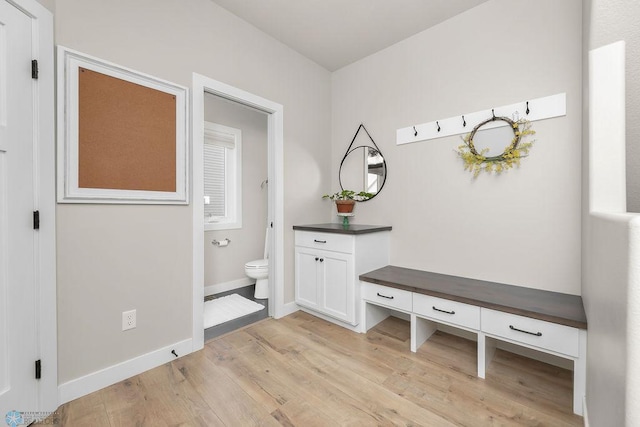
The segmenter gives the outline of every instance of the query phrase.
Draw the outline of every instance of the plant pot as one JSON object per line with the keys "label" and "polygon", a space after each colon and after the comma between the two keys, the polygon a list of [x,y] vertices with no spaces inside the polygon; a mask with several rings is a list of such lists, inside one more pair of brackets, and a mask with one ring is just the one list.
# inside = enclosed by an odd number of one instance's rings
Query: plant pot
{"label": "plant pot", "polygon": [[352,213],[355,206],[355,201],[353,200],[335,200],[336,205],[338,213]]}

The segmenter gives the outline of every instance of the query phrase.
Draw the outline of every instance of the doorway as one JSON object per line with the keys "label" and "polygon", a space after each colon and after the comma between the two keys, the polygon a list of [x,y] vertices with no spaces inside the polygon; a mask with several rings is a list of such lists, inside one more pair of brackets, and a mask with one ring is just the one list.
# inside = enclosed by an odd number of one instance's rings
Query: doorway
{"label": "doorway", "polygon": [[203,150],[205,121],[205,96],[213,95],[261,112],[267,115],[267,182],[266,188],[268,203],[266,222],[270,236],[267,250],[269,254],[268,303],[268,315],[278,318],[282,316],[284,311],[283,290],[283,127],[283,109],[281,105],[207,77],[194,73],[192,80],[192,132],[193,208],[193,351],[204,347],[203,312],[203,304],[205,292],[204,269],[204,184]]}
{"label": "doorway", "polygon": [[270,230],[268,216],[268,115],[263,111],[205,92],[204,107],[205,128],[203,157],[204,161],[204,283],[205,287],[204,312],[205,341],[245,326],[268,317],[268,295],[264,280],[260,280],[262,291],[256,283],[259,277],[267,277],[269,260],[268,245]]}

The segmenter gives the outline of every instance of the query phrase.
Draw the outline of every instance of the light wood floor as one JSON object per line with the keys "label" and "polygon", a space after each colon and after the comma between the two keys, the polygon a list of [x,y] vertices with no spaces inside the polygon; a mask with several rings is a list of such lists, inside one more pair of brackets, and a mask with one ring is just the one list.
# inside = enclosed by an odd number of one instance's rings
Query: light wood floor
{"label": "light wood floor", "polygon": [[534,426],[583,426],[583,419],[572,414],[572,372],[498,350],[484,380],[476,378],[476,343],[438,332],[414,354],[410,350],[408,322],[390,317],[365,335],[353,333],[300,311],[280,320],[269,319],[207,342],[204,349],[64,405],[58,411],[58,425],[71,426],[272,426],[395,425],[451,426],[519,425]]}

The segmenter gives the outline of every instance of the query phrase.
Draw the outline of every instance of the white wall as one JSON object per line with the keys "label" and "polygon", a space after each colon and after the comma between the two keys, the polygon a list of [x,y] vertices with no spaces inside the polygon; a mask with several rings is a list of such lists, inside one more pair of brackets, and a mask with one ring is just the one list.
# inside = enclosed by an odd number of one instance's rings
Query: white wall
{"label": "white wall", "polygon": [[[639,345],[640,339],[640,317],[636,308],[640,303],[639,291],[640,279],[635,264],[639,256],[640,232],[640,217],[629,214],[594,213],[589,216],[585,241],[588,245],[585,256],[585,278],[583,288],[583,298],[589,324],[587,358],[587,406],[590,425],[594,427],[619,426],[636,426],[640,420],[639,400],[640,394],[640,373],[637,366],[640,361]],[[635,422],[631,422],[629,416],[632,411]]]}
{"label": "white wall", "polygon": [[55,12],[55,0],[36,0],[54,14]]}
{"label": "white wall", "polygon": [[[205,120],[242,130],[242,229],[206,231],[204,239],[204,269],[204,287],[245,279],[244,264],[249,261],[263,258],[265,229],[267,221],[267,206],[268,200],[267,187],[261,188],[261,183],[267,178],[268,168],[267,149],[268,145],[267,124],[267,114],[260,112],[210,94],[205,94]],[[231,239],[231,245],[224,247],[214,246],[211,242],[215,239],[220,241],[226,238]]]}
{"label": "white wall", "polygon": [[[580,295],[581,109],[581,0],[558,1],[492,0],[382,51],[335,72],[332,77],[332,141],[333,191],[337,188],[338,165],[359,123],[364,123],[387,160],[389,179],[377,198],[357,206],[355,223],[392,224],[391,262],[395,265]],[[480,176],[474,181],[454,151],[462,140],[457,136],[397,146],[395,139],[396,129],[561,92],[567,93],[567,116],[533,123],[537,142],[519,170],[512,170],[502,176]]]}
{"label": "white wall", "polygon": [[[56,0],[56,43],[186,86],[190,85],[193,71],[284,105],[285,215],[284,222],[285,302],[293,301],[293,224],[318,221],[327,218],[319,196],[329,185],[330,98],[330,76],[327,71],[207,0],[111,0]],[[63,383],[191,337],[192,307],[192,215],[191,206],[114,206],[59,205],[57,213],[58,257],[58,320],[59,382]],[[121,311],[138,309],[138,328],[121,333]]]}
{"label": "white wall", "polygon": [[[640,267],[638,263],[640,243],[640,216],[627,211],[637,212],[640,205],[638,165],[640,154],[636,143],[639,135],[637,120],[640,104],[640,33],[635,22],[640,13],[640,3],[610,0],[585,0],[583,13],[584,31],[584,71],[585,125],[583,131],[585,151],[584,161],[583,246],[583,278],[582,293],[589,324],[587,371],[587,407],[590,425],[597,427],[615,425],[635,426],[640,424],[640,306]],[[589,65],[587,59],[600,57],[599,66]],[[615,46],[602,46],[619,41]]]}
{"label": "white wall", "polygon": [[589,49],[594,49],[621,40],[626,41],[626,126],[627,142],[626,146],[627,210],[631,212],[640,212],[640,143],[640,119],[640,61],[640,26],[637,21],[640,16],[640,2],[624,0],[584,0],[585,6],[585,46]]}

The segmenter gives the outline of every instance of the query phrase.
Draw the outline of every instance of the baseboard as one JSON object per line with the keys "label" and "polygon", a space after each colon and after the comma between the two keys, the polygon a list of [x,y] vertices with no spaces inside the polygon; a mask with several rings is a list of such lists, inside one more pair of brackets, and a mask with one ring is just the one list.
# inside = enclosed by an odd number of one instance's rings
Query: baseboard
{"label": "baseboard", "polygon": [[212,285],[205,286],[204,291],[204,296],[214,295],[219,293],[237,289],[247,286],[255,284],[255,280],[247,277],[235,280]]}
{"label": "baseboard", "polygon": [[175,359],[175,356],[171,353],[173,349],[179,356],[183,356],[192,352],[192,338],[187,339],[120,363],[100,370],[76,379],[69,381],[58,386],[58,397],[60,405],[76,399],[156,367],[162,365]]}
{"label": "baseboard", "polygon": [[273,317],[277,319],[288,315],[296,312],[300,310],[300,308],[295,302],[291,302],[283,305],[279,311]]}
{"label": "baseboard", "polygon": [[587,409],[586,396],[584,396],[583,399],[583,415],[584,427],[588,427],[590,426],[588,418],[588,413]]}

